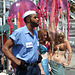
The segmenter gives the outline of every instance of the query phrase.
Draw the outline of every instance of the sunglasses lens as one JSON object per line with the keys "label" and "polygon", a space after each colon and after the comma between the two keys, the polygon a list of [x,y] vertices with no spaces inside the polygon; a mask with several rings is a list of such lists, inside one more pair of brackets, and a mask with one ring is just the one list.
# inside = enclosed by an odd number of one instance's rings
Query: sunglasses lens
{"label": "sunglasses lens", "polygon": [[58,36],[58,38],[62,37],[64,36]]}

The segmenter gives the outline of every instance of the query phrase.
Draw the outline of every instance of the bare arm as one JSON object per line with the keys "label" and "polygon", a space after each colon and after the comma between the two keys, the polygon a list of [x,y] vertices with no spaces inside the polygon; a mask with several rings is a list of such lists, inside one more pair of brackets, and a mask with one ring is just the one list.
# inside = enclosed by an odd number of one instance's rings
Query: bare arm
{"label": "bare arm", "polygon": [[66,42],[68,53],[68,58],[67,63],[69,64],[71,60],[72,54],[72,50],[70,44],[68,40],[66,40]]}
{"label": "bare arm", "polygon": [[8,60],[9,64],[8,66],[8,70],[11,71],[11,66],[12,68],[11,64],[11,60]]}
{"label": "bare arm", "polygon": [[38,63],[38,65],[41,71],[41,75],[45,75],[44,71],[41,64],[42,63]]}
{"label": "bare arm", "polygon": [[12,39],[8,39],[10,40],[7,40],[5,44],[2,49],[2,50],[5,55],[5,56],[18,65],[20,65],[21,61],[20,61],[14,56],[10,50],[10,49],[13,45],[14,44]]}
{"label": "bare arm", "polygon": [[[41,63],[42,62],[38,63],[39,69],[40,67],[41,75],[44,75],[45,74],[43,68],[41,64]],[[38,51],[39,55],[41,55],[40,52],[41,51]]]}
{"label": "bare arm", "polygon": [[69,53],[68,54],[68,58],[67,62],[62,63],[64,64],[62,65],[67,66],[70,64],[72,53],[71,47],[69,42],[66,38],[65,40],[65,44],[66,42],[67,49]]}

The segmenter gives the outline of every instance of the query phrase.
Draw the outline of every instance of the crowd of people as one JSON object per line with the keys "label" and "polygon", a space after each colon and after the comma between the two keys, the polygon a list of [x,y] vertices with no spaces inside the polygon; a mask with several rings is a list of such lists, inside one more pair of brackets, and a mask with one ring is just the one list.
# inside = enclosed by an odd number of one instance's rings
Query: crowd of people
{"label": "crowd of people", "polygon": [[[65,38],[65,34],[60,30],[56,31],[54,41],[54,43],[52,43],[52,39],[51,41],[48,31],[45,29],[39,29],[38,32],[33,28],[38,27],[39,23],[39,20],[35,11],[28,11],[24,13],[22,17],[23,17],[24,20],[26,25],[23,27],[17,29],[8,37],[10,37],[3,46],[2,51],[8,59],[16,65],[15,67],[11,66],[16,69],[15,71],[15,75],[65,75],[65,66],[68,66],[70,64],[72,53],[71,47],[68,40]],[[66,56],[66,51],[68,51],[68,57],[67,62],[65,62]]]}

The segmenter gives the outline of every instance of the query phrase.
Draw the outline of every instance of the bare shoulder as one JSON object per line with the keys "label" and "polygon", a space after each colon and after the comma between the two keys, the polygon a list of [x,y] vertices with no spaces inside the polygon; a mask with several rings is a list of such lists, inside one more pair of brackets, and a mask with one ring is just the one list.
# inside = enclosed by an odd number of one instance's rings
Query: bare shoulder
{"label": "bare shoulder", "polygon": [[64,42],[69,42],[65,37]]}
{"label": "bare shoulder", "polygon": [[68,40],[68,39],[65,38],[64,41],[68,46],[70,44]]}

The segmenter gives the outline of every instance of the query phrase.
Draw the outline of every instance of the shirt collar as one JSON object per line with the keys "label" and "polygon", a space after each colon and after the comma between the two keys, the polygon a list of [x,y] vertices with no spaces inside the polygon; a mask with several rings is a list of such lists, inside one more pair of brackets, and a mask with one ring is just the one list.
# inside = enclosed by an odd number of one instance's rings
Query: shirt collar
{"label": "shirt collar", "polygon": [[[30,32],[25,24],[25,34],[30,33]],[[35,30],[33,29],[34,34],[35,34]]]}
{"label": "shirt collar", "polygon": [[30,32],[25,24],[25,34],[30,33]]}

